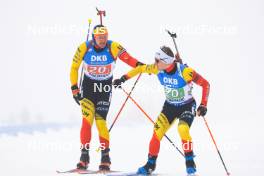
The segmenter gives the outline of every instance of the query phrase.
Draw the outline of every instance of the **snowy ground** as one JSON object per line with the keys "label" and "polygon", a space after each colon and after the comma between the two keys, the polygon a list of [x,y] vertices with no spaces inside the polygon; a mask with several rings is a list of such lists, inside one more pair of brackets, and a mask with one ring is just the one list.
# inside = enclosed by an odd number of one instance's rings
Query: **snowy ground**
{"label": "snowy ground", "polygon": [[[0,162],[3,167],[1,167],[0,175],[10,176],[17,175],[31,175],[46,176],[57,175],[55,171],[69,169],[73,168],[78,160],[79,156],[79,128],[76,126],[60,129],[48,129],[43,132],[34,131],[31,135],[20,131],[16,136],[7,134],[1,134],[0,139],[0,147],[1,155]],[[134,171],[146,161],[149,140],[152,132],[152,125],[145,120],[143,120],[141,125],[135,125],[129,126],[118,124],[114,127],[111,133],[111,144],[112,170],[130,171]],[[250,152],[258,148],[249,149],[250,145],[246,145],[243,141],[247,136],[240,135],[235,137],[234,135],[227,135],[226,132],[230,130],[230,126],[226,125],[225,130],[214,129],[215,135],[224,159],[232,175],[237,175],[242,176],[258,174],[261,170],[263,162],[263,158],[257,156]],[[226,175],[217,154],[201,119],[196,119],[192,130],[193,138],[195,145],[196,160],[199,174],[203,176],[210,175],[221,176]],[[162,142],[160,155],[158,159],[158,163],[156,173],[161,173],[171,175],[185,175],[184,164],[183,159],[177,151],[173,148],[169,142],[164,138]],[[100,159],[100,154],[95,151],[98,146],[97,133],[95,127],[93,130],[93,140],[91,148],[91,160],[90,169],[97,169]],[[179,144],[179,139],[174,125],[167,134],[177,144]]]}

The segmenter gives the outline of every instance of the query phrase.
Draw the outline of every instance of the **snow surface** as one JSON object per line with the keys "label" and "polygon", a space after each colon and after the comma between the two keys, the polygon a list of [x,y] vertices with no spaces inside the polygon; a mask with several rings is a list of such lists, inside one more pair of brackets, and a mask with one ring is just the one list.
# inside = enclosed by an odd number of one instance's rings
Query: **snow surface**
{"label": "snow surface", "polygon": [[[1,144],[0,149],[2,153],[0,160],[2,165],[0,175],[56,175],[55,171],[71,169],[75,166],[78,161],[79,155],[79,130],[77,126],[58,130],[54,129],[47,129],[45,133],[36,131],[32,134],[28,134],[21,132],[16,136],[2,134],[0,140]],[[147,156],[149,140],[152,134],[152,124],[145,120],[142,120],[142,124],[138,125],[126,126],[119,123],[114,127],[111,133],[111,146],[112,170],[131,171],[135,171],[137,168],[145,163]],[[249,150],[249,145],[243,146],[242,140],[227,134],[230,130],[230,126],[226,126],[224,131],[216,130],[213,131],[217,140],[219,147],[227,166],[233,175],[250,175],[261,170],[263,159],[251,154]],[[225,175],[224,169],[206,130],[202,119],[196,118],[191,132],[194,140],[194,145],[196,156],[196,161],[198,169],[200,175]],[[185,170],[184,161],[182,157],[170,143],[164,138],[161,144],[161,149],[158,161],[156,172],[169,175],[185,175]],[[96,128],[94,128],[90,155],[91,159],[90,169],[97,169],[100,161],[100,153],[95,152],[99,145]],[[167,134],[172,141],[179,147],[180,141],[176,131],[176,125],[174,125]],[[142,114],[139,118],[143,118]]]}
{"label": "snow surface", "polygon": [[[1,1],[0,12],[1,27],[0,32],[1,63],[0,74],[1,85],[0,90],[0,175],[10,176],[17,175],[56,175],[55,170],[60,169],[70,169],[74,167],[79,157],[79,129],[81,120],[79,108],[72,99],[70,88],[69,73],[71,61],[77,46],[85,40],[88,26],[87,21],[91,17],[93,25],[98,23],[94,7],[102,8],[107,11],[104,23],[108,28],[110,39],[120,42],[128,51],[131,55],[146,63],[152,63],[156,49],[165,44],[173,47],[172,41],[165,32],[165,28],[176,31],[178,35],[177,42],[182,59],[207,79],[211,85],[211,90],[209,99],[207,119],[218,144],[226,164],[232,175],[252,175],[262,173],[264,162],[262,149],[264,148],[263,136],[263,95],[264,85],[262,73],[264,63],[263,44],[264,39],[263,10],[263,0],[205,0],[197,1],[193,0],[185,1],[174,0],[152,1],[135,1],[69,0],[22,0]],[[111,143],[112,169],[117,170],[123,170],[134,171],[146,161],[149,140],[152,132],[152,125],[130,100],[123,111],[111,134]],[[201,176],[212,175],[226,175],[202,119],[196,118],[191,130],[194,142],[198,170]],[[154,120],[161,110],[164,99],[163,90],[155,76],[143,75],[132,95]],[[183,159],[172,146],[164,138],[162,145],[157,168],[157,173],[164,173],[176,175],[185,175]],[[109,126],[125,98],[124,92],[114,90],[111,107],[108,117]],[[116,78],[127,72],[130,68],[118,60],[114,74]],[[99,161],[99,154],[91,150],[91,169],[97,169]],[[168,136],[179,145],[179,141],[175,124],[169,131]],[[196,85],[193,92],[198,104],[200,101],[201,89]],[[97,148],[97,133],[94,128],[93,146]],[[125,85],[126,90],[130,90],[135,78]]]}

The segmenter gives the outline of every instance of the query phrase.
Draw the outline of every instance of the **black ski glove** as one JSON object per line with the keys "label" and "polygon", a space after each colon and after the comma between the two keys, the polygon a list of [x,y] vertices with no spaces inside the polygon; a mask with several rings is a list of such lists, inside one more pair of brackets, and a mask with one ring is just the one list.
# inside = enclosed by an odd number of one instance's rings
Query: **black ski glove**
{"label": "black ski glove", "polygon": [[115,79],[112,84],[114,87],[115,88],[122,88],[121,85],[123,83],[127,80],[125,76],[123,76],[119,79]]}
{"label": "black ski glove", "polygon": [[80,105],[80,102],[78,101],[82,100],[82,98],[80,92],[80,91],[77,85],[73,85],[71,88],[74,100],[75,100],[78,105]]}
{"label": "black ski glove", "polygon": [[207,112],[207,107],[204,105],[202,104],[198,107],[197,112],[198,116],[205,116]]}
{"label": "black ski glove", "polygon": [[181,58],[178,52],[175,56],[176,62],[178,62],[182,64],[183,63]]}

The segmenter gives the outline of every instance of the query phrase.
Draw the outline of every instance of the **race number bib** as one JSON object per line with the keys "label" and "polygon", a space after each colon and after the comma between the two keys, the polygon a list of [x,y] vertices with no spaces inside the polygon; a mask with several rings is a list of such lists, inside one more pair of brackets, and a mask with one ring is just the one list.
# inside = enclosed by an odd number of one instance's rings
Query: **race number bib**
{"label": "race number bib", "polygon": [[103,65],[86,65],[85,68],[85,74],[92,79],[99,80],[103,80],[107,79],[111,77],[113,73],[113,68],[114,66],[112,62],[111,64]]}
{"label": "race number bib", "polygon": [[165,91],[166,99],[169,101],[176,102],[183,101],[185,96],[185,92],[183,88],[175,89],[165,86]]}
{"label": "race number bib", "polygon": [[189,100],[192,99],[192,86],[188,85],[185,86],[180,88],[172,88],[168,86],[164,86],[166,99],[167,101],[173,104],[180,104],[184,103]]}
{"label": "race number bib", "polygon": [[107,75],[111,73],[111,64],[107,65],[102,65],[90,66],[92,65],[87,66],[87,70],[90,74],[97,75]]}

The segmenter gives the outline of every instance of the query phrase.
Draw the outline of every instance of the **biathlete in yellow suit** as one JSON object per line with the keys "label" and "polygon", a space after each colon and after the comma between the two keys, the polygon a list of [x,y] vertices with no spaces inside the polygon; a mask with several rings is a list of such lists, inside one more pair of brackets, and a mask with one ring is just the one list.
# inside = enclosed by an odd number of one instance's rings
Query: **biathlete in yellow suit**
{"label": "biathlete in yellow suit", "polygon": [[156,52],[155,59],[155,63],[150,65],[141,65],[137,67],[121,77],[120,79],[116,79],[113,84],[116,88],[124,82],[140,73],[148,73],[157,75],[160,82],[164,87],[166,98],[163,108],[155,123],[153,135],[149,145],[148,161],[144,166],[139,168],[137,172],[139,174],[147,175],[154,171],[156,166],[156,161],[160,148],[160,141],[176,119],[179,119],[178,128],[178,132],[182,141],[182,145],[185,156],[186,171],[190,175],[194,175],[196,171],[196,166],[194,161],[194,157],[192,145],[192,138],[189,131],[192,123],[196,114],[196,103],[192,95],[192,82],[202,86],[202,98],[201,103],[197,110],[198,116],[204,116],[207,111],[207,103],[209,92],[209,83],[193,69],[185,65],[175,62],[174,55],[169,47],[163,46]]}
{"label": "biathlete in yellow suit", "polygon": [[[110,165],[111,163],[109,155],[110,148],[109,147],[109,134],[106,122],[106,119],[111,100],[113,72],[117,58],[118,58],[132,67],[143,64],[128,54],[128,53],[119,43],[108,40],[108,32],[106,27],[102,25],[98,25],[94,27],[92,35],[93,40],[82,43],[78,48],[75,54],[72,62],[70,75],[71,87],[74,99],[81,106],[82,116],[82,125],[80,135],[81,145],[82,143],[80,160],[77,165],[77,169],[87,169],[90,159],[89,154],[89,150],[91,138],[91,129],[94,119],[99,133],[99,138],[101,146],[101,163],[99,166],[99,170],[110,170]],[[84,74],[81,91],[81,93],[78,86],[78,69],[83,61],[83,68]]]}

